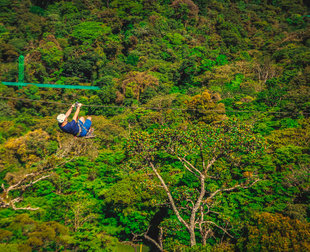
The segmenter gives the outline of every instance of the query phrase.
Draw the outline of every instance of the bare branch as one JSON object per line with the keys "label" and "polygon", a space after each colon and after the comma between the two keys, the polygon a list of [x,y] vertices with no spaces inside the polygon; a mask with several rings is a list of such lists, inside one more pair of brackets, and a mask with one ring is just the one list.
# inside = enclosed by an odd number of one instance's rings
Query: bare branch
{"label": "bare branch", "polygon": [[160,227],[159,241],[160,246],[163,248],[163,227]]}
{"label": "bare branch", "polygon": [[9,192],[13,190],[17,190],[20,189],[24,190],[29,187],[38,182],[50,176],[50,173],[49,175],[45,175],[41,177],[34,181],[32,181],[29,183],[25,185],[22,185],[28,178],[33,177],[34,177],[40,174],[42,172],[38,172],[36,173],[31,173],[27,174],[19,181],[15,184],[10,186],[6,189],[2,183],[2,186],[3,190],[7,198],[9,193]]}
{"label": "bare branch", "polygon": [[247,186],[245,185],[239,184],[233,187],[229,188],[227,188],[219,189],[212,193],[207,199],[208,200],[209,200],[215,197],[218,193],[223,192],[227,192],[232,191],[238,188],[248,188],[252,186],[260,180],[261,179],[258,179],[256,180],[251,184]]}
{"label": "bare branch", "polygon": [[20,207],[20,208],[15,206],[15,204],[23,200],[21,199],[23,198],[19,197],[12,199],[8,200],[8,193],[7,195],[5,191],[4,193],[5,197],[6,198],[0,197],[0,208],[12,208],[14,210],[29,210],[34,211],[40,209],[38,208],[24,207]]}
{"label": "bare branch", "polygon": [[205,223],[208,223],[213,225],[225,232],[229,237],[234,238],[227,230],[222,227],[211,221],[205,221]]}
{"label": "bare branch", "polygon": [[182,162],[182,163],[185,168],[195,176],[198,178],[200,177],[192,170],[186,165],[180,157],[177,158]]}
{"label": "bare branch", "polygon": [[139,234],[136,234],[132,232],[131,233],[133,236],[134,237],[130,240],[133,242],[138,242],[142,240],[138,238],[144,235],[142,234],[144,233]]}
{"label": "bare branch", "polygon": [[169,148],[171,152],[175,154],[177,157],[182,163],[185,168],[194,175],[194,176],[199,177],[198,175],[185,164],[183,160],[185,160],[186,156],[185,156],[182,158],[180,158],[177,154],[174,149],[170,148]]}
{"label": "bare branch", "polygon": [[[201,176],[202,174],[198,169],[187,160],[184,158],[180,158],[185,162],[194,170]],[[180,159],[179,156],[178,158]]]}
{"label": "bare branch", "polygon": [[203,154],[203,149],[201,141],[200,144],[200,153],[202,161],[202,162],[203,171],[207,170],[205,168],[205,162]]}
{"label": "bare branch", "polygon": [[[4,189],[5,193],[7,194],[12,190],[16,190],[22,188],[18,186],[22,185],[21,184],[27,180],[27,178],[36,176],[40,173],[30,173],[28,174],[27,174],[20,180],[15,184],[10,186],[6,189]],[[4,188],[3,186],[2,188]]]}
{"label": "bare branch", "polygon": [[164,190],[165,190],[172,208],[178,219],[187,229],[189,229],[189,225],[188,224],[181,216],[176,206],[173,198],[165,182],[161,176],[158,172],[153,163],[151,162],[149,162],[150,165],[156,175],[160,181],[163,186]]}
{"label": "bare branch", "polygon": [[193,205],[191,206],[194,207],[194,202],[192,200],[188,199],[185,200]]}
{"label": "bare branch", "polygon": [[208,207],[208,211],[205,213],[204,212],[203,206],[200,206],[200,215],[201,213],[200,219],[197,224],[202,238],[202,243],[205,247],[207,238],[208,237],[210,233],[212,235],[213,233],[210,227],[208,226],[204,226],[202,225],[207,222],[204,221],[204,214],[209,214],[208,213],[210,212],[209,206],[206,207]]}
{"label": "bare branch", "polygon": [[51,176],[51,174],[47,175],[45,175],[41,177],[34,181],[32,181],[28,184],[20,187],[23,191],[24,190],[29,187],[38,182],[46,178]]}
{"label": "bare branch", "polygon": [[259,181],[261,180],[259,178],[254,181],[248,186],[244,186],[243,188],[250,188],[251,187]]}
{"label": "bare branch", "polygon": [[29,207],[21,208],[16,208],[15,205],[12,205],[13,210],[24,210],[35,211],[39,209],[40,208],[33,208]]}
{"label": "bare branch", "polygon": [[239,187],[241,187],[241,185],[239,184],[235,186],[230,188],[223,189],[219,189],[212,193],[207,199],[208,200],[209,200],[215,197],[218,193],[223,192],[232,191]]}
{"label": "bare branch", "polygon": [[213,158],[210,162],[209,161],[207,166],[204,170],[205,175],[206,175],[209,169],[214,163],[217,159],[217,157],[213,157]]}
{"label": "bare branch", "polygon": [[241,187],[241,185],[237,185],[230,188],[220,189],[219,189],[212,193],[208,198],[209,199],[211,199],[215,197],[218,193],[223,192],[227,192],[232,191],[239,187]]}
{"label": "bare branch", "polygon": [[[159,243],[157,242],[153,239],[146,234],[148,233],[145,233],[144,236],[144,238],[148,240],[154,244],[160,251],[164,251],[162,245],[162,239],[161,237]],[[162,233],[162,227],[161,229],[161,235]]]}
{"label": "bare branch", "polygon": [[163,242],[162,244],[163,236],[163,229],[161,226],[160,229],[159,240],[158,242],[153,239],[149,236],[146,234],[149,232],[150,226],[148,226],[147,231],[145,233],[137,234],[136,234],[132,232],[133,237],[132,240],[133,241],[139,241],[138,237],[142,237],[142,236],[146,239],[153,243],[160,251],[164,251],[163,248]]}
{"label": "bare branch", "polygon": [[195,222],[196,214],[200,206],[201,206],[202,200],[205,195],[205,176],[201,174],[200,179],[200,193],[196,202],[193,208],[192,208],[190,220],[190,226],[194,228],[195,226]]}
{"label": "bare branch", "polygon": [[201,213],[199,224],[198,222],[199,226],[199,228],[201,235],[203,233],[202,226],[202,224],[204,220],[204,215],[203,206],[200,206],[200,215]]}
{"label": "bare branch", "polygon": [[[41,169],[38,171],[29,173],[25,175],[18,181],[14,184],[7,187],[6,189],[3,183],[1,186],[3,190],[3,194],[1,198],[0,196],[0,208],[10,208],[10,207],[15,210],[29,210],[33,211],[38,209],[40,208],[23,207],[19,208],[14,205],[22,200],[21,196],[13,199],[9,199],[9,195],[10,191],[19,190],[24,191],[38,182],[51,176],[51,174],[43,175],[42,174],[50,171],[56,167],[50,167],[47,169]],[[70,162],[73,158],[70,159],[65,161],[58,165],[57,164],[57,168],[62,166],[68,162]],[[41,177],[37,176],[41,175]]]}

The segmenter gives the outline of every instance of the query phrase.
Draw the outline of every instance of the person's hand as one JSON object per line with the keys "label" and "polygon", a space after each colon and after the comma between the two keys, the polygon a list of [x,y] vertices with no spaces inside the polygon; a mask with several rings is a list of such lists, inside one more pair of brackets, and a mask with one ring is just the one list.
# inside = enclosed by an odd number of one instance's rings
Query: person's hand
{"label": "person's hand", "polygon": [[75,104],[73,104],[72,103],[71,108],[74,108],[75,106]]}
{"label": "person's hand", "polygon": [[80,108],[82,105],[81,103],[78,103],[77,106],[78,107]]}

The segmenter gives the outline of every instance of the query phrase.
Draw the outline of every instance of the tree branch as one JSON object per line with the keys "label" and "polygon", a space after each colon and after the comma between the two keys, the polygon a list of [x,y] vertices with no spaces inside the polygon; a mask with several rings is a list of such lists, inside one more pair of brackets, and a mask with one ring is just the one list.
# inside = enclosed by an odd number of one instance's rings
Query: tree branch
{"label": "tree branch", "polygon": [[144,238],[148,240],[154,244],[160,251],[164,251],[163,248],[162,239],[163,233],[163,229],[164,228],[160,227],[160,232],[159,243],[157,242],[153,239],[147,235],[147,233],[149,229],[149,227],[146,233],[144,233]]}
{"label": "tree branch", "polygon": [[203,223],[209,223],[215,226],[223,231],[229,236],[232,238],[234,238],[227,230],[221,227],[215,223],[211,221],[206,221]]}
{"label": "tree branch", "polygon": [[217,159],[219,157],[213,157],[213,159],[209,162],[208,162],[207,166],[204,170],[205,175],[207,175],[207,173],[209,169],[214,163]]}
{"label": "tree branch", "polygon": [[248,186],[244,186],[241,184],[239,184],[233,187],[229,188],[219,189],[212,193],[206,200],[209,200],[215,197],[218,193],[223,192],[227,192],[232,191],[238,188],[248,188],[252,186],[260,180],[261,179],[258,179],[256,180],[251,184]]}
{"label": "tree branch", "polygon": [[23,191],[24,190],[29,187],[38,182],[46,178],[51,176],[51,174],[47,175],[45,175],[41,177],[34,181],[30,182],[30,183],[20,187]]}
{"label": "tree branch", "polygon": [[24,210],[35,211],[39,209],[39,208],[24,207],[23,209],[23,207],[21,208],[14,207],[16,206],[14,204],[10,205],[12,206],[13,210]]}
{"label": "tree branch", "polygon": [[190,199],[186,199],[187,202],[191,203],[192,207],[194,207],[194,202]]}
{"label": "tree branch", "polygon": [[0,208],[7,208],[12,207],[13,210],[27,210],[34,211],[40,209],[38,208],[25,207],[17,208],[15,205],[15,203],[22,201],[22,198],[20,197],[14,198],[16,199],[11,200],[8,202],[6,202],[1,196],[0,198]]}
{"label": "tree branch", "polygon": [[200,143],[199,147],[200,145],[200,153],[202,161],[203,171],[207,170],[205,168],[205,162],[203,154],[203,148],[201,142]]}
{"label": "tree branch", "polygon": [[201,174],[200,179],[200,193],[196,202],[193,208],[192,208],[190,220],[190,225],[193,229],[195,226],[195,222],[196,214],[200,206],[201,206],[202,200],[205,194],[205,176]]}
{"label": "tree branch", "polygon": [[[15,206],[15,203],[22,201],[22,197],[18,197],[13,199],[9,199],[9,192],[15,190],[19,190],[24,191],[29,187],[30,187],[38,182],[51,176],[51,174],[43,175],[41,174],[50,171],[55,168],[55,167],[48,167],[48,169],[40,169],[39,171],[26,174],[17,182],[15,184],[11,185],[7,188],[6,189],[3,183],[1,186],[3,190],[3,194],[0,198],[0,208],[8,208],[12,207],[12,209],[17,210],[29,210],[33,211],[38,209],[40,208],[30,208],[32,207],[19,208]],[[60,164],[56,166],[56,167],[60,167],[67,163],[68,162],[69,162],[74,158],[67,160],[66,160]],[[40,175],[42,176],[36,179],[34,178]]]}
{"label": "tree branch", "polygon": [[185,168],[195,176],[198,178],[200,177],[192,170],[186,165],[180,157],[177,158],[182,162],[182,163]]}
{"label": "tree branch", "polygon": [[[187,160],[185,158],[181,158],[181,160],[183,160],[185,162],[194,170],[201,176],[202,174],[200,171]],[[178,158],[180,159],[179,156]]]}
{"label": "tree branch", "polygon": [[173,198],[165,182],[161,176],[158,172],[157,170],[152,162],[149,162],[150,165],[152,169],[160,181],[163,186],[164,189],[167,195],[170,202],[171,206],[179,221],[188,229],[189,229],[189,225],[188,224],[181,216],[176,206]]}
{"label": "tree branch", "polygon": [[33,177],[38,175],[39,174],[41,173],[30,173],[28,174],[27,174],[19,181],[15,184],[10,186],[6,189],[5,189],[3,184],[2,183],[2,187],[7,195],[8,195],[8,193],[12,190],[16,190],[22,188],[20,187],[19,187],[22,183],[26,181],[28,177]]}
{"label": "tree branch", "polygon": [[234,186],[234,187],[223,189],[219,189],[212,193],[207,199],[208,200],[209,200],[215,197],[218,193],[222,192],[226,191],[225,192],[234,190],[239,187],[241,187],[240,183],[239,185]]}
{"label": "tree branch", "polygon": [[138,240],[137,237],[142,236],[146,239],[153,243],[160,251],[164,251],[163,249],[163,245],[162,241],[163,237],[163,228],[161,227],[160,226],[159,242],[156,241],[146,234],[149,232],[150,226],[148,226],[147,231],[145,233],[139,234],[132,233],[133,237],[132,241],[136,241]]}

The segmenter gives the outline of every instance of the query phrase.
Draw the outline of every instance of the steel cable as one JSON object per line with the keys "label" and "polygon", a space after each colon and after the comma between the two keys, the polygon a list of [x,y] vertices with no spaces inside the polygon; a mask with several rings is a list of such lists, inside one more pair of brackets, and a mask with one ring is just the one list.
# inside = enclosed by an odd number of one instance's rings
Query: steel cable
{"label": "steel cable", "polygon": [[[161,107],[155,107],[133,106],[111,105],[85,104],[83,104],[84,107],[105,108],[113,108],[128,109],[132,109],[134,110],[144,108],[142,109],[157,110],[167,110],[188,111],[196,111],[206,113],[219,113],[223,114],[230,113],[257,113],[266,114],[264,113],[273,114],[301,114],[299,113],[293,113],[290,111],[258,111],[236,110],[207,110],[196,108],[198,109],[192,108],[183,108],[167,107],[169,108]],[[0,96],[0,99],[14,100],[32,102],[46,103],[53,104],[60,106],[70,106],[73,104],[71,103],[64,103],[52,101],[44,100],[36,100],[27,98],[9,97],[4,97]],[[304,115],[309,115],[310,113],[304,112],[301,113]]]}

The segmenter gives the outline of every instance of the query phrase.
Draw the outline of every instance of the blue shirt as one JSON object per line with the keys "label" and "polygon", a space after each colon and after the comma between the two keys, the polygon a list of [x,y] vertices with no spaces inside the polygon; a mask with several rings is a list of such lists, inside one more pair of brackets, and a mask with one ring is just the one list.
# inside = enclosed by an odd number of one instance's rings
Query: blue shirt
{"label": "blue shirt", "polygon": [[70,134],[77,135],[79,131],[79,127],[77,123],[73,120],[74,121],[69,122],[64,126],[62,127],[60,123],[59,124],[60,129],[65,132]]}

